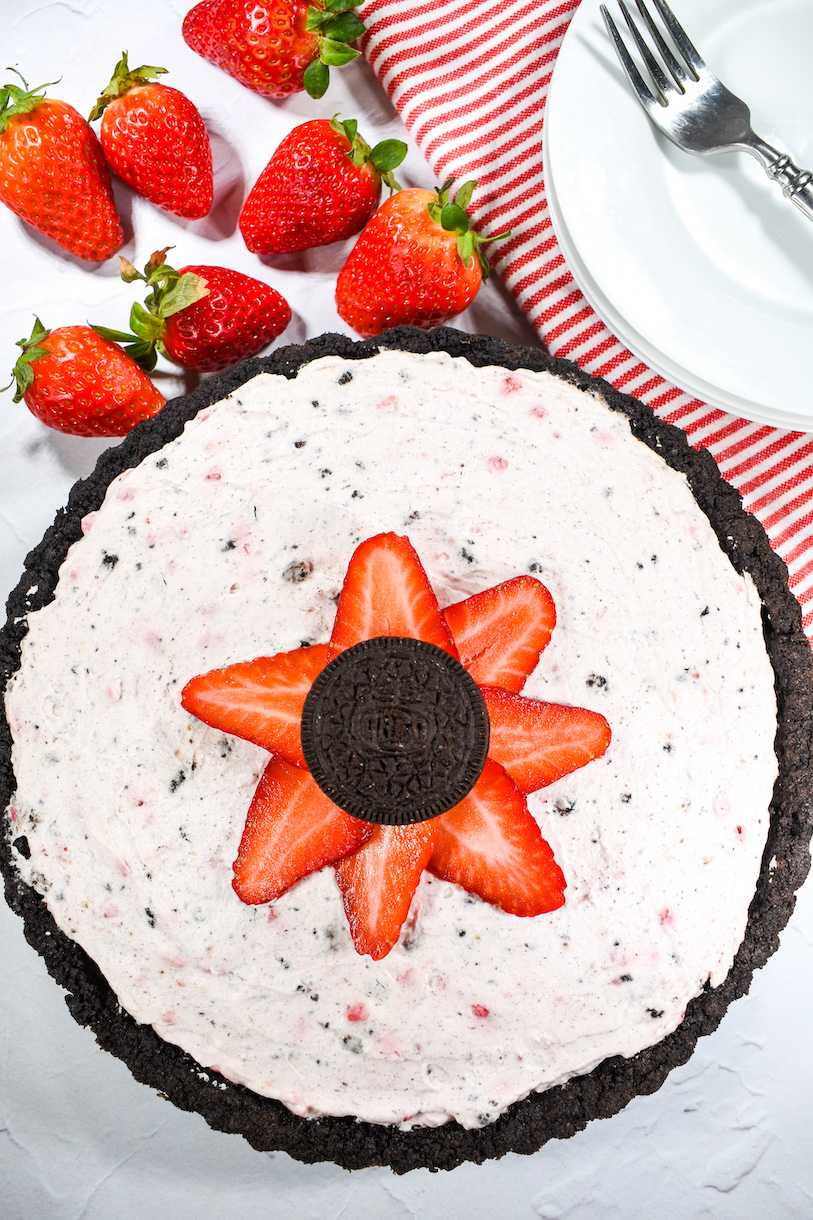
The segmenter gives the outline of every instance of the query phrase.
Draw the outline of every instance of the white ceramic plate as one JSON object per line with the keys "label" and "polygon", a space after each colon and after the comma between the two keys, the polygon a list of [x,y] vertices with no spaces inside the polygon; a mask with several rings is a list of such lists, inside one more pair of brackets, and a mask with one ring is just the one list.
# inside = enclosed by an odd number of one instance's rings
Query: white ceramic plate
{"label": "white ceramic plate", "polygon": [[[813,428],[813,224],[785,199],[753,158],[742,152],[702,158],[683,153],[652,127],[622,73],[599,12],[599,0],[585,0],[573,19],[559,54],[548,101],[545,129],[547,184],[555,232],[578,285],[604,321],[633,352],[669,380],[712,405],[758,422],[804,430]],[[673,0],[676,13],[712,70],[750,105],[754,130],[805,168],[813,168],[813,5],[803,0]]]}

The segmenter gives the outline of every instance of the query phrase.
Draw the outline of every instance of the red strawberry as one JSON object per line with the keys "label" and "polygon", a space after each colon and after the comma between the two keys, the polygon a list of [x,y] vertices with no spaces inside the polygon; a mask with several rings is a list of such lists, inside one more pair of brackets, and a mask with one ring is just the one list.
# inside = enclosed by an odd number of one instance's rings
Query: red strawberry
{"label": "red strawberry", "polygon": [[553,599],[543,584],[531,576],[520,576],[446,608],[442,613],[451,631],[462,662],[478,685],[489,685],[516,692],[521,690],[527,677],[536,666],[540,653],[548,643],[556,621]]}
{"label": "red strawberry", "polygon": [[285,329],[291,317],[290,308],[281,294],[267,284],[236,271],[219,267],[196,265],[176,270],[164,263],[168,247],[153,254],[143,274],[124,258],[120,259],[122,278],[127,282],[142,279],[151,289],[144,306],[134,303],[130,316],[131,334],[95,326],[97,333],[125,345],[125,350],[148,371],[154,368],[158,350],[180,365],[201,371],[211,371],[226,368],[257,352]]}
{"label": "red strawberry", "polygon": [[515,783],[500,766],[489,759],[474,789],[459,804],[439,818],[439,831],[428,869],[439,878],[459,884],[466,890],[516,916],[534,916],[555,910],[564,904],[565,879]]}
{"label": "red strawberry", "polygon": [[357,548],[350,560],[338,604],[329,653],[331,659],[347,648],[367,639],[384,636],[419,639],[436,645],[457,656],[456,649],[438,607],[437,599],[422,565],[408,538],[388,532],[365,540]]}
{"label": "red strawberry", "polygon": [[590,710],[528,699],[521,695],[491,687],[480,687],[488,710],[491,729],[489,757],[504,767],[523,793],[531,793],[580,768],[606,752],[611,740],[610,728],[604,716]]}
{"label": "red strawberry", "polygon": [[454,179],[449,179],[437,192],[417,189],[402,190],[388,199],[366,225],[338,277],[335,299],[341,319],[365,338],[402,323],[427,328],[441,324],[468,308],[489,269],[481,248],[485,241],[499,240],[509,234],[483,240],[470,231],[467,207],[476,183],[470,182],[461,187],[452,203],[447,194]]}
{"label": "red strawberry", "polygon": [[248,250],[261,255],[288,253],[321,246],[344,239],[358,232],[374,213],[380,199],[382,180],[393,190],[400,189],[390,173],[406,155],[406,144],[397,140],[384,140],[372,148],[358,135],[356,120],[340,122],[336,119],[308,121],[294,128],[278,147],[249,194],[239,219],[240,228]]}
{"label": "red strawberry", "polygon": [[18,342],[23,351],[14,370],[17,387],[14,402],[23,398],[31,411],[45,424],[60,431],[77,435],[104,437],[124,436],[139,420],[151,417],[163,407],[165,400],[146,375],[116,344],[99,336],[89,327],[81,325],[62,327],[48,332],[36,318],[30,339]]}
{"label": "red strawberry", "polygon": [[277,898],[299,879],[338,860],[361,846],[373,834],[373,826],[347,815],[319,789],[309,773],[274,757],[265,769],[252,800],[234,868],[233,887],[242,901],[249,904],[264,903]]}
{"label": "red strawberry", "polygon": [[107,259],[122,244],[123,234],[111,192],[109,174],[101,148],[93,131],[73,107],[61,101],[45,99],[43,93],[9,84],[0,89],[0,200],[22,219],[74,255],[91,262]]}
{"label": "red strawberry", "polygon": [[430,859],[438,832],[438,818],[406,826],[375,826],[371,837],[361,848],[335,866],[336,878],[343,897],[344,907],[357,953],[370,956],[377,961],[386,956],[397,941],[423,870]]}
{"label": "red strawberry", "polygon": [[301,746],[300,723],[305,700],[315,678],[327,662],[328,645],[324,644],[306,647],[244,663],[239,663],[194,677],[184,687],[181,697],[183,707],[209,726],[252,742],[300,767],[306,766]]}
{"label": "red strawberry", "polygon": [[225,368],[257,352],[285,329],[291,319],[291,309],[281,294],[267,284],[236,271],[217,267],[195,265],[181,268],[180,275],[191,274],[202,277],[208,290],[207,295],[167,318],[162,337],[163,346],[171,359],[184,366],[202,371],[210,371]]}
{"label": "red strawberry", "polygon": [[304,89],[313,97],[322,97],[329,83],[329,66],[341,66],[360,54],[348,45],[364,33],[363,23],[351,12],[362,0],[325,0],[324,5],[309,5],[307,0],[202,0],[184,18],[182,34],[190,48],[225,71],[251,90],[272,98],[281,98]]}
{"label": "red strawberry", "polygon": [[111,79],[90,114],[90,121],[102,117],[100,136],[103,150],[109,164],[119,177],[138,193],[165,210],[186,218],[201,218],[209,212],[213,197],[212,157],[207,131],[198,110],[184,94],[169,86],[152,82],[149,78],[166,72],[165,68],[144,66],[130,70],[124,51]]}

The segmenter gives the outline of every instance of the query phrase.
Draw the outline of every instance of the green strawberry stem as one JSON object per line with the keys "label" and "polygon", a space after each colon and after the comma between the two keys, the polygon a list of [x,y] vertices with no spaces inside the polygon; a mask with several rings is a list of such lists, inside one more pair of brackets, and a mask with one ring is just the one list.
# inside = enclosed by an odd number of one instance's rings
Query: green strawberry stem
{"label": "green strawberry stem", "polygon": [[0,87],[0,136],[4,133],[8,125],[8,121],[12,116],[29,113],[45,96],[42,90],[58,82],[48,82],[29,90],[27,83],[16,69],[8,68],[18,76],[23,83],[24,89],[11,83]]}
{"label": "green strawberry stem", "polygon": [[91,328],[101,336],[123,345],[126,353],[147,373],[155,368],[158,353],[171,360],[162,342],[166,319],[209,294],[207,282],[203,277],[192,272],[181,273],[166,264],[166,254],[173,247],[167,247],[152,254],[142,273],[128,260],[120,255],[120,274],[125,283],[141,280],[151,289],[143,304],[136,302],[132,305],[129,321],[132,332],[122,332],[95,325]]}
{"label": "green strawberry stem", "polygon": [[47,354],[48,349],[40,345],[49,335],[50,331],[44,327],[39,318],[35,316],[34,325],[29,339],[20,339],[17,344],[22,350],[22,354],[18,359],[14,367],[12,381],[3,390],[9,389],[12,385],[16,385],[16,391],[13,399],[15,403],[20,401],[29,387],[34,382],[34,373],[31,367],[32,362],[42,356]]}
{"label": "green strawberry stem", "polygon": [[167,72],[166,68],[143,65],[134,69],[130,69],[128,63],[128,53],[124,51],[119,61],[114,69],[113,76],[98,98],[89,116],[89,121],[99,118],[109,104],[126,93],[135,86],[140,86],[148,83],[150,79]]}
{"label": "green strawberry stem", "polygon": [[506,238],[512,234],[510,230],[484,239],[471,230],[467,209],[477,184],[476,180],[466,182],[458,190],[454,201],[448,195],[455,178],[450,176],[437,191],[437,201],[427,205],[432,220],[441,225],[444,231],[457,234],[457,249],[464,267],[468,267],[472,257],[476,257],[480,265],[483,280],[487,280],[490,274],[490,267],[481,248],[484,245]]}
{"label": "green strawberry stem", "polygon": [[309,6],[306,22],[306,30],[317,32],[319,36],[319,54],[308,66],[303,75],[304,88],[312,98],[322,98],[329,84],[329,68],[342,66],[358,57],[360,52],[347,44],[357,40],[366,31],[363,22],[352,10],[360,4],[362,0],[325,0],[323,7]]}
{"label": "green strawberry stem", "polygon": [[396,139],[382,140],[372,148],[358,133],[358,120],[351,119],[340,121],[337,114],[329,121],[336,134],[344,134],[351,146],[347,154],[353,165],[359,169],[368,161],[391,193],[403,189],[393,176],[392,172],[405,158],[407,151],[407,143]]}

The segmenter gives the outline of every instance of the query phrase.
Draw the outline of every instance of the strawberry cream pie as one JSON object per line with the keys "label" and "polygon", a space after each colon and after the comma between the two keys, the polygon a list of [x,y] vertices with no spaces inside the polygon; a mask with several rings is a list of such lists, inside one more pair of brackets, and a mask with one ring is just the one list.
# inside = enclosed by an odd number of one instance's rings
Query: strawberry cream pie
{"label": "strawberry cream pie", "polygon": [[783,566],[709,459],[643,406],[546,355],[456,333],[397,330],[363,344],[332,336],[241,365],[138,427],[73,493],[12,596],[2,649],[6,680],[1,859],[8,898],[80,1020],[141,1079],[218,1128],[308,1161],[437,1168],[540,1147],[654,1089],[711,1029],[775,947],[809,863],[811,657]]}

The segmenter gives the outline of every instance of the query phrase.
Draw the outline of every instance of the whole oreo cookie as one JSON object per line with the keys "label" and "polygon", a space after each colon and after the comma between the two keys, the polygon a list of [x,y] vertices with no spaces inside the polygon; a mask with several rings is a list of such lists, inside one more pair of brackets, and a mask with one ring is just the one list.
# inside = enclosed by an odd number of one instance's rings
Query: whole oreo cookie
{"label": "whole oreo cookie", "polygon": [[394,825],[420,822],[440,815],[461,801],[475,784],[485,765],[489,740],[488,712],[478,687],[461,663],[438,646],[415,639],[378,636],[343,651],[318,675],[305,702],[301,731],[303,752],[310,771],[320,788],[347,813],[366,821]]}

